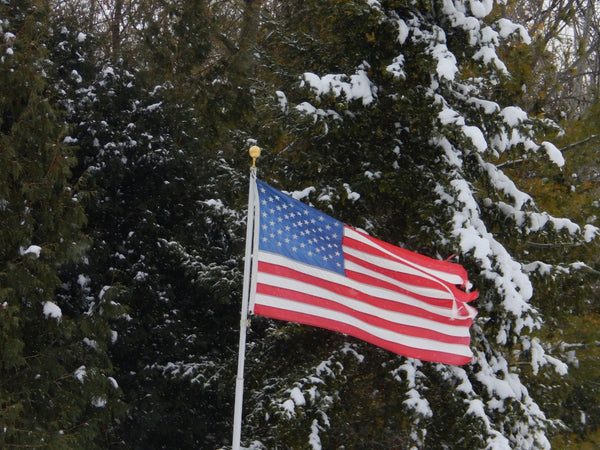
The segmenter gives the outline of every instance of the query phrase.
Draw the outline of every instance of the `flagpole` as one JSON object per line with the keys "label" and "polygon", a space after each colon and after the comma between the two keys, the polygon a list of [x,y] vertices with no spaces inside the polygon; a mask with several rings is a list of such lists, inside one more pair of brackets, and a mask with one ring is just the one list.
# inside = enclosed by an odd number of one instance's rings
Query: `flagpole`
{"label": "flagpole", "polygon": [[240,325],[240,332],[238,356],[238,368],[236,380],[234,414],[234,420],[232,444],[232,450],[240,450],[243,403],[244,372],[246,339],[246,335],[248,324],[248,309],[251,286],[252,258],[253,242],[256,236],[254,236],[256,185],[256,159],[260,154],[260,148],[256,146],[252,146],[249,151],[250,156],[253,160],[250,172],[247,225],[243,289]]}

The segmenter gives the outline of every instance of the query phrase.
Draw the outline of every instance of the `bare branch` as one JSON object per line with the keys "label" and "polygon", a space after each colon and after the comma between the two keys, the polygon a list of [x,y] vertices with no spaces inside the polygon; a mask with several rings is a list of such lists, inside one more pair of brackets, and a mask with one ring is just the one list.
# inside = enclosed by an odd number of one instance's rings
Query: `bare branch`
{"label": "bare branch", "polygon": [[592,135],[587,138],[583,140],[570,144],[560,149],[561,152],[563,152],[587,143],[598,138],[600,136],[598,135]]}

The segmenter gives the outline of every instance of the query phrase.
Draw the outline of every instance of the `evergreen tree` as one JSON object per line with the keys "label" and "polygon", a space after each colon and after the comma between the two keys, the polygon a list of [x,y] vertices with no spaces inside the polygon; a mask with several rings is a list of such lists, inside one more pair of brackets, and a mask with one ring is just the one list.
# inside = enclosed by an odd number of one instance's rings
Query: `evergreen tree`
{"label": "evergreen tree", "polygon": [[81,232],[86,220],[79,198],[81,194],[71,174],[75,161],[57,98],[54,94],[49,76],[53,63],[50,56],[49,5],[44,0],[0,3],[0,84],[3,94],[0,100],[0,427],[0,445],[4,448],[34,446],[50,446],[54,448],[102,448],[114,417],[118,414],[120,394],[106,350],[110,332],[104,318],[80,303],[76,305],[59,293],[64,282],[60,270],[66,264],[81,258],[90,240]]}
{"label": "evergreen tree", "polygon": [[[598,292],[600,276],[598,255],[600,242],[596,241],[583,243],[555,242],[542,242],[532,239],[523,243],[531,256],[545,261],[562,260],[563,266],[543,266],[538,262],[533,266],[544,267],[545,274],[534,274],[536,294],[545,300],[537,306],[545,318],[545,325],[539,334],[554,347],[565,350],[570,364],[569,373],[561,377],[552,377],[545,373],[543,383],[532,383],[532,392],[539,390],[540,403],[543,409],[550,412],[551,416],[560,418],[565,426],[563,431],[553,440],[554,447],[561,448],[566,447],[566,442],[593,439],[599,425],[596,420],[598,404],[598,365],[597,350]],[[551,136],[565,154],[566,160],[564,168],[559,173],[549,164],[537,163],[526,160],[518,160],[503,167],[512,179],[519,179],[524,191],[535,195],[538,205],[553,214],[563,214],[577,219],[577,223],[586,223],[589,227],[598,226],[598,195],[600,191],[600,180],[596,175],[598,171],[598,155],[593,140],[598,128],[592,108],[582,119],[566,122],[560,136]],[[565,262],[575,266],[586,260],[579,270],[571,270]],[[548,275],[552,279],[552,283],[547,282]]]}
{"label": "evergreen tree", "polygon": [[[587,57],[598,51],[585,40],[562,35],[566,22],[580,28],[575,34],[588,33],[585,29],[596,17],[586,3],[555,2],[545,4],[533,2],[511,2],[496,12],[501,15],[508,14],[527,25],[532,38],[531,45],[520,44],[504,48],[501,55],[512,75],[509,88],[504,91],[510,95],[508,99],[532,114],[544,113],[560,120],[560,129],[540,138],[557,144],[566,157],[565,166],[559,171],[549,162],[524,159],[506,161],[500,165],[511,179],[517,180],[523,191],[534,196],[540,208],[552,214],[573,218],[577,223],[598,226],[598,156],[595,146],[598,141],[598,127],[595,115],[597,94],[588,81],[595,76],[594,70],[579,70]],[[555,348],[568,348],[569,372],[567,376],[553,377],[543,373],[544,383],[531,383],[532,393],[539,389],[540,406],[552,416],[560,418],[565,428],[553,441],[554,447],[563,448],[570,441],[593,439],[598,427],[597,417],[598,389],[596,347],[589,344],[597,340],[598,285],[600,278],[598,268],[598,240],[584,243],[560,242],[540,242],[531,238],[524,243],[531,259],[538,258],[547,261],[563,261],[563,266],[544,266],[551,271],[552,284],[547,282],[548,274],[540,276],[533,275],[537,297],[545,299],[538,306],[545,319],[545,327],[540,334]],[[566,263],[575,264],[585,260],[590,266],[576,271],[570,270]]]}
{"label": "evergreen tree", "polygon": [[[555,346],[568,313],[558,300],[568,296],[571,310],[598,317],[588,295],[590,267],[576,261],[593,256],[594,207],[584,206],[586,227],[544,212],[554,185],[570,190],[561,153],[538,137],[558,130],[551,122],[526,115],[545,108],[521,104],[521,84],[520,64],[506,64],[498,55],[519,55],[530,41],[524,28],[496,15],[491,1],[323,1],[195,0],[92,3],[88,12],[76,1],[55,2],[52,17],[46,1],[0,2],[0,85],[6,87],[0,107],[0,446],[45,445],[55,448],[214,448],[230,442],[247,194],[248,146],[258,141],[264,151],[259,163],[261,178],[344,221],[392,243],[441,259],[457,253],[480,292],[478,317],[472,330],[473,364],[457,367],[415,361],[326,330],[255,318],[249,333],[244,439],[252,448],[547,448],[556,418],[581,433],[576,420],[594,415],[598,406],[581,395],[595,380],[577,386],[561,361],[574,362],[569,345]],[[530,171],[542,168],[547,187],[519,183]],[[593,372],[594,357],[580,367]],[[97,21],[100,6],[108,21]]]}
{"label": "evergreen tree", "polygon": [[[223,39],[213,28],[218,7],[209,10],[209,1],[145,2],[138,11],[139,31],[99,58],[91,53],[109,39],[101,29],[92,29],[82,44],[64,48],[62,74],[77,73],[62,84],[73,130],[69,138],[76,143],[79,163],[74,169],[91,194],[85,203],[89,223],[87,230],[93,242],[85,260],[70,269],[73,277],[84,276],[88,292],[99,293],[121,314],[113,323],[116,341],[109,352],[130,410],[114,433],[115,440],[128,448],[213,448],[229,440],[233,397],[228,395],[237,356],[236,350],[243,244],[243,227],[246,181],[231,167],[234,160],[247,157],[236,149],[248,146],[245,135],[229,128],[234,120],[242,120],[251,109],[236,107],[249,97],[249,90],[235,85],[228,64],[219,57],[214,43]],[[101,44],[86,48],[94,39]]]}
{"label": "evergreen tree", "polygon": [[536,143],[536,134],[553,124],[528,116],[523,109],[508,103],[503,88],[511,77],[497,51],[501,43],[530,42],[524,28],[504,18],[491,17],[493,2],[393,2],[389,1],[344,1],[271,2],[262,34],[261,74],[274,88],[264,96],[274,107],[268,118],[282,125],[265,138],[269,150],[261,160],[262,178],[283,190],[309,192],[306,200],[342,220],[390,242],[441,259],[457,253],[482,294],[476,304],[480,313],[472,329],[473,363],[460,368],[396,357],[374,347],[324,331],[254,319],[248,373],[252,380],[245,435],[258,447],[377,448],[446,447],[451,448],[548,448],[556,417],[544,401],[539,379],[566,374],[567,366],[540,337],[545,324],[538,308],[545,300],[533,287],[552,280],[543,274],[562,271],[575,275],[578,264],[562,263],[560,256],[541,263],[542,254],[523,247],[524,242],[584,244],[598,235],[595,226],[580,227],[568,219],[558,219],[539,209],[534,200],[498,167],[502,162],[521,158],[548,159],[561,168],[565,159],[550,142]]}

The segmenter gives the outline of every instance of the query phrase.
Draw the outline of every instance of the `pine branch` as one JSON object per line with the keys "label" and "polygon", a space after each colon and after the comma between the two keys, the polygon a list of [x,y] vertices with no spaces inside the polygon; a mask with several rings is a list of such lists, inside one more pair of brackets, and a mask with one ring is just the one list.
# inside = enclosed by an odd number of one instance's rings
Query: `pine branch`
{"label": "pine branch", "polygon": [[[585,139],[565,146],[560,149],[561,153],[566,151],[585,144],[598,138],[600,135],[591,135]],[[496,169],[497,168],[507,167],[514,166],[530,160],[527,158],[521,158],[511,161],[507,161],[496,165]]]}

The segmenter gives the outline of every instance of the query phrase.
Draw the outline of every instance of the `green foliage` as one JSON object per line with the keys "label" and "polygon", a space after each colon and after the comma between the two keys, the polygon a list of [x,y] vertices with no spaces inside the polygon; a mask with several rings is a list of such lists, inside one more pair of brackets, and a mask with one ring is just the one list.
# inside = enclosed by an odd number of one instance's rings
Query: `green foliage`
{"label": "green foliage", "polygon": [[113,418],[121,413],[118,384],[112,381],[113,368],[106,355],[107,327],[100,317],[71,311],[59,293],[62,283],[60,268],[82,257],[89,241],[82,231],[86,221],[82,206],[78,202],[71,172],[75,162],[72,151],[64,141],[67,129],[47,76],[51,70],[50,49],[46,46],[49,8],[45,1],[0,4],[0,18],[5,38],[0,45],[0,85],[5,93],[0,101],[0,418],[3,430],[0,439],[1,447],[47,445],[56,448],[100,448],[107,435]]}
{"label": "green foliage", "polygon": [[[548,303],[568,295],[569,307],[577,310],[593,287],[587,272],[577,270],[578,255],[570,250],[587,246],[573,223],[557,221],[545,214],[543,198],[539,208],[529,197],[512,188],[512,179],[520,181],[525,177],[508,169],[509,179],[501,171],[504,162],[526,157],[530,167],[541,167],[545,154],[532,140],[540,132],[550,133],[557,127],[547,121],[531,118],[515,121],[512,116],[524,112],[511,106],[523,100],[521,87],[527,74],[518,70],[529,49],[515,42],[512,47],[514,78],[501,70],[497,59],[485,64],[476,56],[481,48],[473,44],[479,35],[467,26],[461,27],[462,10],[447,15],[434,13],[425,6],[378,2],[370,9],[360,2],[287,2],[274,8],[275,15],[267,20],[260,68],[280,93],[266,99],[269,128],[268,152],[260,162],[268,181],[284,191],[314,187],[307,201],[350,224],[361,227],[387,241],[445,260],[459,246],[457,227],[476,227],[477,219],[485,223],[485,239],[493,249],[506,248],[506,254],[491,249],[489,260],[479,258],[480,246],[461,256],[461,261],[474,276],[481,295],[478,305],[481,325],[473,327],[473,344],[479,353],[474,364],[459,372],[424,366],[422,382],[412,385],[417,397],[403,401],[401,393],[412,392],[408,385],[387,396],[387,402],[409,404],[403,420],[389,413],[390,427],[407,440],[402,443],[385,442],[390,446],[425,446],[431,444],[465,448],[499,445],[505,437],[514,445],[548,446],[543,430],[553,422],[538,414],[538,406],[520,383],[534,387],[542,365],[551,374],[566,367],[549,355],[563,352],[544,345],[526,334],[542,324],[539,312],[525,302],[517,309],[511,299],[522,297],[529,301],[529,287],[521,283],[526,278],[534,283],[532,304],[544,312],[552,311]],[[331,428],[325,426],[319,436],[322,442],[336,434],[367,399],[353,389],[331,408]],[[352,99],[339,88],[363,71],[376,89],[374,100]],[[297,442],[311,433],[310,420],[303,417],[297,433],[281,430],[280,419],[272,419],[273,432],[282,438],[278,443]],[[459,59],[455,80],[438,70],[440,46]],[[381,430],[373,421],[356,434],[346,433],[344,444],[363,448],[362,438]],[[272,379],[265,383],[282,402],[287,392],[274,386],[294,386],[298,377],[291,375],[288,381]],[[295,365],[306,368],[319,358],[294,350]],[[479,129],[487,142],[484,150],[465,129],[465,125]],[[376,378],[390,376],[380,367],[358,367]],[[461,208],[467,191],[478,212],[473,215]],[[428,417],[418,417],[419,404],[434,412]],[[507,264],[517,268],[522,261],[524,275],[511,274]],[[530,387],[545,411],[555,411]],[[495,31],[499,26],[494,15],[485,20]],[[516,436],[521,425],[532,428],[528,435]],[[272,354],[279,362],[290,358],[282,349],[282,355]],[[452,415],[466,417],[465,421],[452,421]],[[460,155],[453,160],[452,151],[460,148]],[[336,337],[323,343],[335,347]],[[345,410],[347,404],[354,405],[352,412]],[[377,401],[370,411],[376,416]],[[512,388],[499,389],[510,381]],[[306,334],[319,333],[307,328]]]}
{"label": "green foliage", "polygon": [[[244,242],[248,160],[245,149],[258,141],[264,152],[258,163],[261,178],[286,192],[312,187],[306,201],[340,219],[392,243],[444,260],[455,252],[477,283],[480,315],[472,330],[475,363],[460,368],[405,359],[330,331],[254,318],[248,337],[244,441],[256,448],[483,448],[503,445],[546,446],[546,434],[554,431],[557,445],[573,445],[597,429],[597,244],[549,223],[532,231],[543,210],[597,226],[597,160],[595,110],[567,130],[563,139],[547,121],[527,118],[512,126],[501,110],[516,104],[535,115],[545,110],[543,84],[553,82],[552,73],[532,70],[539,47],[522,45],[514,33],[502,53],[511,75],[478,57],[477,33],[460,23],[479,3],[470,2],[448,14],[458,3],[408,1],[143,1],[121,17],[109,15],[105,24],[73,2],[59,2],[52,11],[41,1],[0,3],[0,86],[7,87],[0,99],[0,446],[46,445],[52,448],[217,448],[230,442]],[[543,151],[533,151],[533,137],[539,132],[565,148],[568,159],[563,171],[543,162]],[[459,232],[476,226],[494,251],[482,256],[479,248],[466,249]],[[356,75],[373,87],[370,99],[330,88],[350,85]],[[479,23],[496,30],[504,11],[498,9]],[[456,78],[444,76],[437,65],[456,58]],[[509,180],[538,201],[519,202]],[[487,149],[464,130],[481,130]],[[564,367],[552,354],[570,363],[569,375],[559,374]],[[324,83],[326,75],[333,85],[321,89],[309,79]],[[530,280],[535,290],[530,303],[526,293]]]}
{"label": "green foliage", "polygon": [[[569,364],[569,372],[565,377],[549,376],[541,383],[533,385],[534,395],[538,397],[544,408],[561,419],[563,426],[558,426],[554,433],[553,443],[559,448],[585,448],[593,443],[599,426],[596,420],[599,397],[597,377],[597,328],[599,272],[598,241],[559,244],[555,241],[550,240],[542,242],[536,241],[527,242],[525,248],[533,261],[541,257],[561,259],[565,264],[561,270],[552,271],[550,282],[547,277],[535,277],[535,287],[540,299],[539,308],[547,314],[547,328],[543,336]],[[600,184],[596,174],[598,163],[596,134],[598,130],[596,121],[591,117],[595,114],[591,111],[582,119],[565,123],[565,133],[553,138],[562,148],[566,158],[565,167],[560,171],[540,163],[523,162],[514,165],[511,170],[527,192],[535,193],[540,206],[554,214],[569,216],[577,219],[578,223],[599,226],[597,198],[600,192]],[[575,269],[583,260],[587,263],[579,270]]]}
{"label": "green foliage", "polygon": [[[235,360],[236,326],[239,322],[240,257],[243,247],[243,212],[247,182],[229,164],[236,156],[231,149],[238,138],[227,128],[238,111],[230,111],[240,95],[229,92],[227,73],[219,73],[220,82],[213,81],[219,69],[211,66],[208,18],[203,12],[207,2],[177,2],[154,10],[141,8],[145,26],[132,40],[137,51],[126,58],[93,58],[94,40],[103,38],[90,33],[83,42],[58,45],[60,62],[78,61],[74,68],[79,76],[60,79],[71,130],[69,139],[77,145],[78,165],[73,169],[90,195],[82,200],[88,219],[87,232],[94,241],[85,258],[67,269],[72,278],[67,295],[85,295],[90,307],[108,314],[107,306],[111,306],[110,323],[117,339],[109,349],[110,360],[119,370],[119,382],[129,407],[127,417],[112,429],[114,439],[136,447],[179,446],[195,448],[220,446],[230,438],[231,399],[225,388]],[[208,102],[211,96],[223,103],[223,107]],[[77,30],[68,30],[69,36],[77,36]]]}

